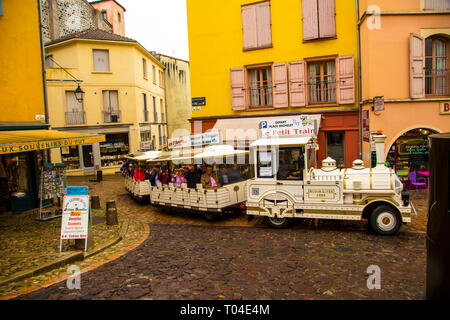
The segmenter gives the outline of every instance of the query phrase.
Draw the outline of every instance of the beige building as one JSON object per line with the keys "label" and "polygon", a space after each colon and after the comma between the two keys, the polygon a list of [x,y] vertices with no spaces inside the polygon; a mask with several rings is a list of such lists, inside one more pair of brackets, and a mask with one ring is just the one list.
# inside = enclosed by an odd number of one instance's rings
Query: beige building
{"label": "beige building", "polygon": [[169,138],[172,138],[189,135],[190,133],[190,124],[189,119],[192,117],[190,87],[190,81],[189,62],[184,60],[160,54],[154,54],[157,59],[165,66],[165,85],[166,93],[167,115],[168,128]]}
{"label": "beige building", "polygon": [[[165,67],[152,55],[135,40],[96,29],[90,29],[46,44],[47,77],[49,104],[49,118],[51,126],[54,130],[105,134],[106,139],[104,143],[57,149],[51,151],[52,162],[62,162],[67,164],[69,174],[76,175],[91,173],[96,167],[103,168],[105,173],[114,173],[120,168],[126,154],[144,150],[161,150],[167,145],[167,123],[165,103],[164,72]],[[77,79],[84,94],[83,102],[79,102],[74,93],[77,87]]]}

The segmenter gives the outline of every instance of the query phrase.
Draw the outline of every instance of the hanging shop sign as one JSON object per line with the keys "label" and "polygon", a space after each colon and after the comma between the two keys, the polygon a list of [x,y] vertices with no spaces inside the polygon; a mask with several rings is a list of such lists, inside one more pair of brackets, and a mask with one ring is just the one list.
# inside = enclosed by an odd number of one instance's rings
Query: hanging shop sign
{"label": "hanging shop sign", "polygon": [[448,102],[441,102],[440,105],[440,114],[441,114],[445,115],[450,114],[450,102],[446,101]]}
{"label": "hanging shop sign", "polygon": [[205,145],[219,144],[221,143],[220,136],[220,131],[211,131],[201,134],[193,135],[189,136],[185,136],[173,139],[168,139],[168,149],[182,148],[197,147]]}
{"label": "hanging shop sign", "polygon": [[147,150],[145,151],[152,150],[153,150],[153,145],[152,141],[141,141],[141,150]]}
{"label": "hanging shop sign", "polygon": [[62,217],[60,244],[60,250],[62,250],[62,240],[81,239],[86,239],[85,251],[87,248],[87,243],[90,207],[90,201],[88,193],[88,187],[67,187],[66,195],[63,200]]}
{"label": "hanging shop sign", "polygon": [[290,117],[260,121],[260,129],[262,137],[267,136],[316,136],[316,125],[314,119],[305,115],[301,115],[303,116]]}

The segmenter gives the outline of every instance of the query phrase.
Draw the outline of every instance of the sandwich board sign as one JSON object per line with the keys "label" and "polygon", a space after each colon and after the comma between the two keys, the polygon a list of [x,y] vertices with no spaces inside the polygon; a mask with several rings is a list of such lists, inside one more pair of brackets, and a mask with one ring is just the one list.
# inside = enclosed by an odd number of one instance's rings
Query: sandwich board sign
{"label": "sandwich board sign", "polygon": [[90,200],[88,192],[88,187],[68,187],[66,189],[66,194],[64,197],[62,211],[62,220],[60,242],[60,251],[62,251],[62,240],[81,239],[85,239],[85,251],[87,251],[87,244],[89,220],[90,208]]}

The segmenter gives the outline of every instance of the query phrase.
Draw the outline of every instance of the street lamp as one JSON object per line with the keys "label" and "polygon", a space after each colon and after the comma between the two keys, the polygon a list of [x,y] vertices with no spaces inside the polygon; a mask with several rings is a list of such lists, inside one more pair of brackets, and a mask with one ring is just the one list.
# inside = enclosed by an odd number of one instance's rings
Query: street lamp
{"label": "street lamp", "polygon": [[79,83],[78,82],[78,87],[76,89],[74,93],[75,95],[76,100],[80,103],[84,102],[83,101],[84,96],[84,92],[80,87]]}

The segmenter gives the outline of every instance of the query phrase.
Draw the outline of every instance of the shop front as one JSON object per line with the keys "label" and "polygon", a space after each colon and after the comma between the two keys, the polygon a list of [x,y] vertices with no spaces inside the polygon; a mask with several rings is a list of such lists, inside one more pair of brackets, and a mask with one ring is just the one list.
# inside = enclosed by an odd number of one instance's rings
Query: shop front
{"label": "shop front", "polygon": [[429,165],[429,158],[428,135],[437,133],[433,130],[425,128],[417,128],[409,131],[403,134],[393,143],[388,152],[386,160],[388,166],[394,169],[397,174],[404,184],[407,189],[424,189],[428,187]]}
{"label": "shop front", "polygon": [[49,159],[47,150],[55,148],[69,148],[69,150],[81,144],[99,142],[104,140],[104,137],[100,135],[78,134],[74,133],[65,133],[49,130],[24,130],[20,131],[0,131],[0,178],[1,182],[0,211],[10,211],[18,213],[39,207],[40,174],[44,165],[49,162]]}

